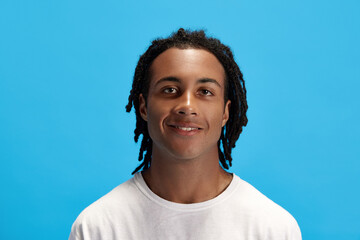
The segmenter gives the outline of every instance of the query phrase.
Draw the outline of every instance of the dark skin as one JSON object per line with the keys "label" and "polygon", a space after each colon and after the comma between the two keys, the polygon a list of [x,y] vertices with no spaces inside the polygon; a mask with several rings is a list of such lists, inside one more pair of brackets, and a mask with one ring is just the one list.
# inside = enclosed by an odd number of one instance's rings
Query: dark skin
{"label": "dark skin", "polygon": [[140,94],[140,112],[143,119],[147,121],[149,133],[153,143],[151,167],[142,173],[144,179],[151,190],[160,197],[173,202],[182,203],[194,203],[206,201],[215,197],[225,190],[232,180],[232,175],[220,168],[217,143],[220,137],[222,127],[226,124],[229,117],[230,101],[224,102],[224,95],[225,73],[223,66],[213,54],[205,50],[199,49],[186,49],[170,48],[155,58],[150,68],[150,82],[149,91],[146,104],[144,97]]}

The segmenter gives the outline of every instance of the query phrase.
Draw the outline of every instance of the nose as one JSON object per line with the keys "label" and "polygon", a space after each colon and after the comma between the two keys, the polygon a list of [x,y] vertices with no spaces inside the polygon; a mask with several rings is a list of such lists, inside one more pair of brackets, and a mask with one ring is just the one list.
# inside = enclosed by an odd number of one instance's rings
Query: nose
{"label": "nose", "polygon": [[198,112],[196,107],[195,100],[194,96],[192,96],[191,92],[184,92],[178,99],[178,105],[177,105],[175,110],[177,114],[182,115],[191,115],[195,116],[198,115]]}

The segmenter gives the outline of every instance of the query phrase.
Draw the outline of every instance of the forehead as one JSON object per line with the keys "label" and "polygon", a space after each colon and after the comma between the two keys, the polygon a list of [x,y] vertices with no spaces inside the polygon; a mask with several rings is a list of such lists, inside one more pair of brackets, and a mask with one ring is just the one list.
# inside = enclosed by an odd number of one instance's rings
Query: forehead
{"label": "forehead", "polygon": [[155,58],[150,67],[150,71],[151,81],[150,85],[163,78],[168,77],[175,77],[181,79],[185,81],[197,80],[201,78],[209,78],[217,80],[223,87],[225,79],[225,71],[222,65],[219,61],[213,54],[206,50],[189,48],[188,49],[170,48],[159,55],[159,56]]}

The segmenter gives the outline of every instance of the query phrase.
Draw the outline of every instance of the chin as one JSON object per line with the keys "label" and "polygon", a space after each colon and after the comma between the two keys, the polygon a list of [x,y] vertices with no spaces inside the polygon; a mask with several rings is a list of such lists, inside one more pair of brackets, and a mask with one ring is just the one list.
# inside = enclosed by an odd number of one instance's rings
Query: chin
{"label": "chin", "polygon": [[178,159],[182,161],[196,159],[200,157],[205,153],[203,151],[199,151],[200,149],[200,148],[193,146],[195,147],[187,148],[183,148],[179,147],[171,149],[169,149],[169,153],[174,159]]}

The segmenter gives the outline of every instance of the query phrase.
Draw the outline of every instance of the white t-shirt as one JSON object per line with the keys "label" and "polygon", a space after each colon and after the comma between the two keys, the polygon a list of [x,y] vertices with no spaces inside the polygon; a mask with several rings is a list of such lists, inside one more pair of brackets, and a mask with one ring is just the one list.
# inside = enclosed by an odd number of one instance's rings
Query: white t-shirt
{"label": "white t-shirt", "polygon": [[248,183],[233,174],[233,179],[224,192],[212,199],[201,203],[185,204],[170,202],[156,195],[149,189],[140,173],[136,173],[133,178],[120,185],[85,209],[78,217],[73,225],[69,240],[113,240],[117,239],[156,240],[211,240],[231,239],[248,240],[301,240],[301,234],[297,222],[288,212],[265,196]]}

